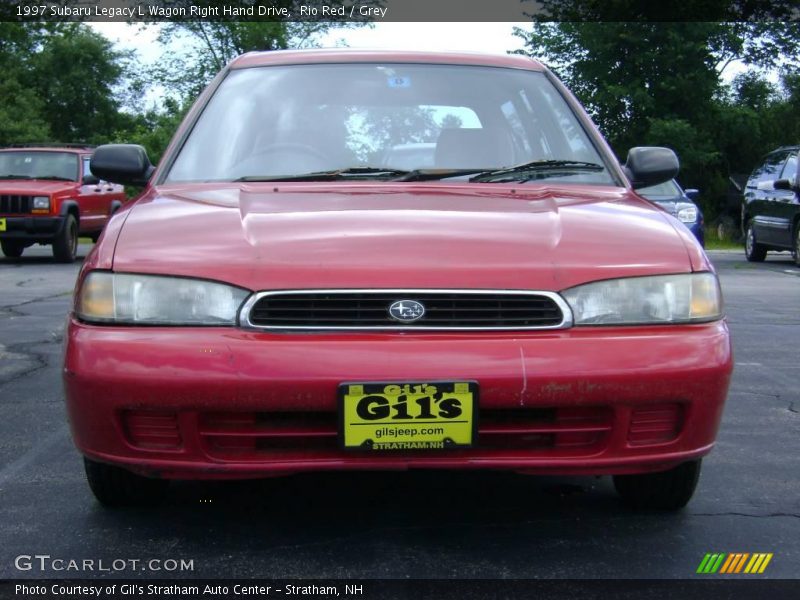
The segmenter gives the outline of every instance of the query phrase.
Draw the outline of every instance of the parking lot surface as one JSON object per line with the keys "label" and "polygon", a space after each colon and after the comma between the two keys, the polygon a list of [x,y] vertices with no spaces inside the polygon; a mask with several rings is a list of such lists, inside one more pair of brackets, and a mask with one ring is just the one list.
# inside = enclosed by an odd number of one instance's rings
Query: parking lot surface
{"label": "parking lot surface", "polygon": [[[770,255],[764,264],[749,264],[740,252],[710,252],[722,282],[737,363],[716,449],[706,458],[697,493],[685,511],[673,514],[632,512],[621,505],[608,478],[528,477],[516,474],[415,472],[314,474],[249,482],[176,483],[162,507],[106,511],[95,502],[84,480],[80,456],[72,445],[64,411],[60,375],[61,341],[71,293],[80,265],[53,264],[49,248],[30,248],[20,260],[0,259],[0,523],[0,578],[109,577],[426,578],[692,578],[705,553],[764,552],[775,554],[761,578],[800,578],[800,380],[797,361],[800,338],[800,273],[788,254]],[[55,570],[51,561],[19,562],[18,556],[39,554],[66,561],[93,560],[89,569]],[[183,559],[191,568],[171,568]],[[80,246],[79,256],[85,256],[91,246]]]}

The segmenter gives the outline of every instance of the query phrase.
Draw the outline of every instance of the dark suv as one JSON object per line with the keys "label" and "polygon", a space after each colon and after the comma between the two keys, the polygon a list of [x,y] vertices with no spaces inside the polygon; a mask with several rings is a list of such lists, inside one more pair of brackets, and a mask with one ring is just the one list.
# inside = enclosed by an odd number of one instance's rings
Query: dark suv
{"label": "dark suv", "polygon": [[773,250],[782,251],[791,250],[796,264],[800,267],[800,182],[798,178],[798,153],[800,146],[791,146],[777,149],[766,156],[762,162],[753,172],[747,182],[742,205],[742,225],[745,238],[745,252],[748,261],[759,262],[764,260],[768,251]]}
{"label": "dark suv", "polygon": [[79,235],[96,241],[109,218],[126,200],[123,187],[102,181],[91,173],[89,163],[94,148],[85,145],[54,145],[9,147],[0,149],[0,245],[6,257],[20,257],[25,248],[36,243],[52,245],[54,258],[62,263],[75,260]]}

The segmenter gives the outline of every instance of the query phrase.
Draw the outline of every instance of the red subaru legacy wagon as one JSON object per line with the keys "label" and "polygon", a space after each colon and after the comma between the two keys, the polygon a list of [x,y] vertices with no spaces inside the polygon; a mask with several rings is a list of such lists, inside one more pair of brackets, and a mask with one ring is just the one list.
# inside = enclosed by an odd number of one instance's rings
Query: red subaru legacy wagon
{"label": "red subaru legacy wagon", "polygon": [[502,469],[534,474],[611,475],[623,500],[636,507],[675,509],[686,505],[696,487],[702,458],[714,444],[732,369],[731,348],[717,276],[698,242],[679,221],[637,195],[636,189],[674,178],[679,161],[668,148],[633,147],[622,167],[571,93],[541,63],[519,56],[313,50],[245,54],[230,63],[199,98],[156,169],[139,146],[111,145],[96,149],[91,172],[112,182],[147,185],[141,196],[114,216],[81,270],[66,336],[64,377],[69,418],[93,494],[105,505],[153,502],[172,479],[252,478],[320,470]]}

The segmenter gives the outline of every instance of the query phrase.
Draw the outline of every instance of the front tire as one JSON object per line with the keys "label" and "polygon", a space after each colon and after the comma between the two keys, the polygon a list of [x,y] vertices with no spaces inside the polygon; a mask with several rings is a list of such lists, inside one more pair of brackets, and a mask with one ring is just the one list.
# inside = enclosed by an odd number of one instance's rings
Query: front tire
{"label": "front tire", "polygon": [[97,462],[84,457],[84,464],[87,481],[96,499],[105,507],[140,506],[152,506],[159,503],[164,496],[169,484],[168,480],[156,479],[140,476],[119,467]]}
{"label": "front tire", "polygon": [[667,510],[678,510],[686,506],[693,495],[697,485],[701,468],[701,460],[697,460],[684,463],[668,471],[636,475],[618,475],[613,477],[614,486],[625,504],[636,509]]}
{"label": "front tire", "polygon": [[748,222],[745,238],[745,251],[746,259],[750,262],[762,262],[766,259],[767,250],[766,246],[757,243],[752,222]]}
{"label": "front tire", "polygon": [[22,256],[25,246],[22,244],[9,240],[0,241],[0,246],[4,255],[10,258],[18,258]]}
{"label": "front tire", "polygon": [[76,219],[72,214],[68,214],[65,219],[65,223],[57,235],[53,243],[53,256],[57,262],[66,263],[70,263],[74,261],[77,255],[78,237],[78,225]]}
{"label": "front tire", "polygon": [[795,231],[793,249],[794,260],[796,266],[800,267],[800,221],[795,226]]}

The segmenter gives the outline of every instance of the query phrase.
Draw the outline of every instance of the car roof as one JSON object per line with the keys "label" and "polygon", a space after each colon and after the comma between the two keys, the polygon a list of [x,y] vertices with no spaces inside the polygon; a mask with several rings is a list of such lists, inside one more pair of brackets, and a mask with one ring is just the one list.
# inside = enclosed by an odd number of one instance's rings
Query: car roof
{"label": "car roof", "polygon": [[800,150],[800,145],[791,145],[787,146],[783,146],[769,152],[766,156],[768,156],[772,154],[780,152],[789,151]]}
{"label": "car roof", "polygon": [[312,64],[329,63],[366,63],[377,62],[462,65],[516,68],[542,72],[545,68],[540,62],[526,56],[475,53],[465,52],[436,52],[348,49],[326,49],[284,50],[246,53],[232,60],[229,68],[236,69],[270,65]]}

